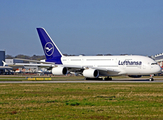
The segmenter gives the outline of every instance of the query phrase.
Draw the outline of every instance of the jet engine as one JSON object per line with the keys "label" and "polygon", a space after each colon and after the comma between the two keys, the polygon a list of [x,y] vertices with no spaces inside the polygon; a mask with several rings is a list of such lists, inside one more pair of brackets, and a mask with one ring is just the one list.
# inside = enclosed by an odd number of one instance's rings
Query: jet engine
{"label": "jet engine", "polygon": [[83,71],[83,76],[90,78],[98,78],[99,76],[99,71],[94,69],[87,69]]}
{"label": "jet engine", "polygon": [[143,76],[141,75],[127,75],[130,77],[135,78],[139,78]]}
{"label": "jet engine", "polygon": [[67,69],[66,67],[56,67],[52,68],[52,74],[55,75],[66,75],[68,70]]}

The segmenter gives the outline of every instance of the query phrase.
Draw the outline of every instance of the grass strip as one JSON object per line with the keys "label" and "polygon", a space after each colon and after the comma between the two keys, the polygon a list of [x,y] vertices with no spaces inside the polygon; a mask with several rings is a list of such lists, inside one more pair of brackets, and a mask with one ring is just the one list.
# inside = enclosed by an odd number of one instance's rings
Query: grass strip
{"label": "grass strip", "polygon": [[55,84],[0,84],[0,119],[61,119],[101,119],[105,120],[110,119],[162,119],[163,117],[163,104],[162,106],[163,98],[163,83],[102,83],[57,83]]}

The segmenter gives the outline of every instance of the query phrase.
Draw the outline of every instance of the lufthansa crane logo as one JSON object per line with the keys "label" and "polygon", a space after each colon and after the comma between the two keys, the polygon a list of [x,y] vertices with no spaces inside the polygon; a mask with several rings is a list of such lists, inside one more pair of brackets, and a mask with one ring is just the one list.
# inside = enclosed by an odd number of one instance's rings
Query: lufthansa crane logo
{"label": "lufthansa crane logo", "polygon": [[54,46],[51,42],[47,42],[44,47],[45,54],[48,56],[51,56],[54,52]]}

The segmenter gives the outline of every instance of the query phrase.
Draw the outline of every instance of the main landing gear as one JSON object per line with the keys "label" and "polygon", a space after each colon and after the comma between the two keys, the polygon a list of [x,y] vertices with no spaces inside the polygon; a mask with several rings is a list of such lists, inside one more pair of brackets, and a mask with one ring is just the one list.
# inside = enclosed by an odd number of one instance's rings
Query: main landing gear
{"label": "main landing gear", "polygon": [[85,77],[85,80],[104,80],[101,78],[91,78]]}
{"label": "main landing gear", "polygon": [[111,77],[107,77],[102,79],[105,81],[105,80],[108,81],[110,80],[111,82],[112,78]]}
{"label": "main landing gear", "polygon": [[155,75],[151,74],[153,75],[150,75],[149,81],[154,81],[153,76]]}

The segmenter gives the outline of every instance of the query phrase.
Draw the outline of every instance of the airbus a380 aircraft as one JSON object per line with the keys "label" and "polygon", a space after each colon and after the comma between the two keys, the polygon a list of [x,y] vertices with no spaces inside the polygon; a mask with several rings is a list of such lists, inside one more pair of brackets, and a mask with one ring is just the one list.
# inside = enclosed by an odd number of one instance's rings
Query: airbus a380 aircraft
{"label": "airbus a380 aircraft", "polygon": [[[149,75],[153,76],[153,74],[161,73],[161,69],[159,65],[152,59],[148,57],[135,55],[115,56],[64,56],[53,41],[44,28],[37,28],[38,34],[40,38],[42,45],[46,58],[46,62],[50,62],[55,63],[55,65],[52,69],[52,73],[55,75],[65,75],[69,72],[74,72],[78,74],[82,74],[84,77],[89,78],[93,78],[106,77],[105,80],[112,79],[109,77],[113,76],[124,75],[128,75],[132,77],[141,77],[141,75]],[[149,80],[152,81],[154,80],[152,76]]]}

